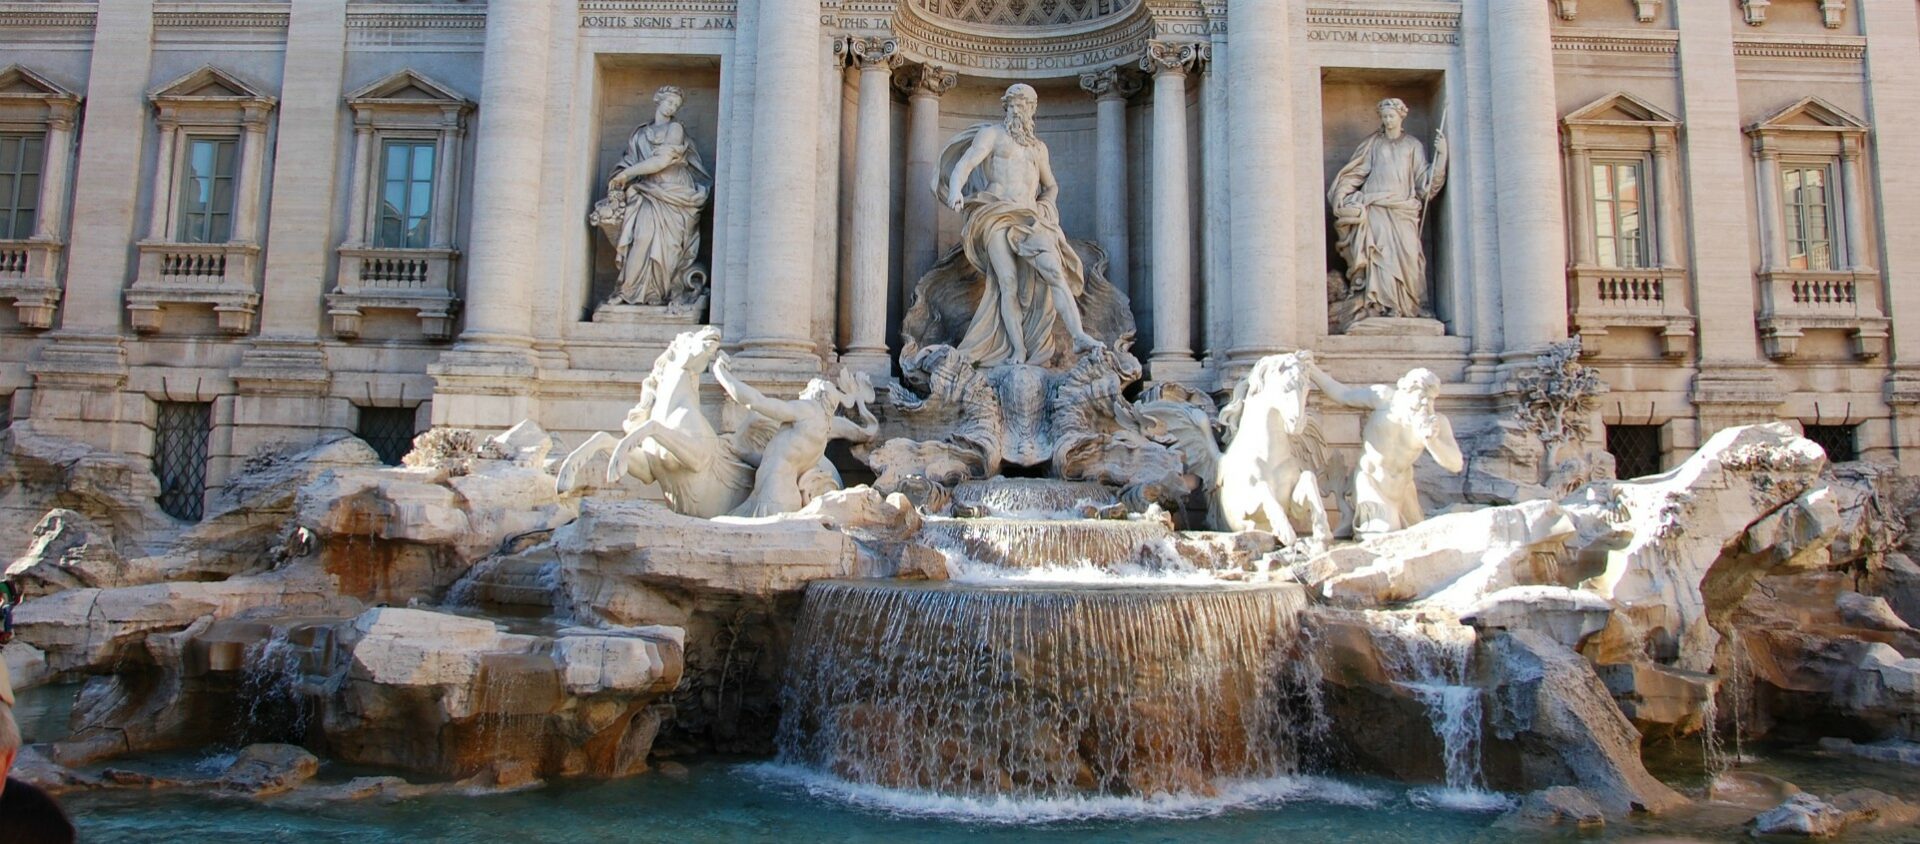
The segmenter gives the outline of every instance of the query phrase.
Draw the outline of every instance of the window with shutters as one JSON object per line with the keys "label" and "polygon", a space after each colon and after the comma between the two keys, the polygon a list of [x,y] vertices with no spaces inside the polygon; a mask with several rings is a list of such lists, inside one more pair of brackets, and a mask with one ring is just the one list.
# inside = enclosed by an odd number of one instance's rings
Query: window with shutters
{"label": "window with shutters", "polygon": [[224,243],[231,240],[237,139],[191,138],[179,190],[181,198],[181,218],[177,239],[183,243]]}
{"label": "window with shutters", "polygon": [[37,220],[36,215],[41,187],[41,172],[44,156],[44,135],[39,133],[28,134],[0,133],[0,240],[25,240],[35,235]]}
{"label": "window with shutters", "polygon": [[80,97],[44,76],[19,65],[0,67],[0,301],[9,299],[19,325],[32,330],[50,328],[62,295],[67,226],[65,210],[71,188],[75,146],[74,141]]}

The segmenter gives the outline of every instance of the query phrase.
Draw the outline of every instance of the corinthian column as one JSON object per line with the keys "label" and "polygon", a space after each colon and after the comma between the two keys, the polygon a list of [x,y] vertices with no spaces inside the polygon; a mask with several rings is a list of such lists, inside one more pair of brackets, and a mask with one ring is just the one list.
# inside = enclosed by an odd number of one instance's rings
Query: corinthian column
{"label": "corinthian column", "polygon": [[1243,371],[1263,355],[1293,348],[1295,336],[1294,280],[1295,242],[1294,209],[1296,202],[1291,139],[1294,135],[1292,84],[1294,72],[1290,65],[1291,2],[1238,2],[1228,7],[1230,40],[1225,79],[1228,100],[1227,179],[1232,191],[1232,212],[1229,227],[1229,260],[1233,281],[1232,339],[1227,353],[1232,370]]}
{"label": "corinthian column", "polygon": [[749,249],[745,294],[746,312],[739,340],[743,365],[753,369],[818,370],[819,362],[811,335],[813,305],[815,236],[818,191],[814,150],[820,131],[820,63],[825,57],[817,3],[766,0],[757,4],[755,84],[750,152]]}
{"label": "corinthian column", "polygon": [[468,261],[466,324],[458,351],[506,351],[530,347],[531,307],[526,294],[533,286],[542,252],[528,209],[540,194],[547,72],[551,10],[544,0],[493,0],[488,5],[480,109],[478,121]]}
{"label": "corinthian column", "polygon": [[909,295],[920,277],[939,259],[938,220],[939,200],[932,191],[940,150],[940,97],[957,83],[957,74],[937,66],[922,64],[910,68],[895,77],[896,84],[908,97],[907,139],[904,199],[902,282]]}
{"label": "corinthian column", "polygon": [[842,361],[845,366],[883,380],[890,368],[885,334],[888,312],[889,227],[890,213],[890,78],[898,60],[896,43],[890,39],[848,37],[835,46],[859,75],[851,238],[851,333],[843,348]]}
{"label": "corinthian column", "polygon": [[1152,246],[1154,340],[1150,359],[1151,377],[1156,381],[1189,379],[1198,375],[1198,364],[1192,353],[1191,327],[1194,317],[1192,302],[1192,255],[1186,85],[1187,73],[1205,60],[1208,44],[1151,41],[1140,66],[1154,75],[1153,185]]}
{"label": "corinthian column", "polygon": [[1127,205],[1126,111],[1128,98],[1139,91],[1141,86],[1136,76],[1118,65],[1080,75],[1080,86],[1096,99],[1096,239],[1110,258],[1106,277],[1118,289],[1132,294],[1130,283],[1130,254]]}
{"label": "corinthian column", "polygon": [[1566,238],[1560,186],[1562,167],[1552,127],[1558,119],[1553,73],[1542,70],[1553,67],[1550,8],[1534,0],[1487,0],[1490,51],[1492,124],[1505,129],[1493,134],[1498,215],[1497,235],[1504,324],[1505,354],[1510,360],[1532,355],[1546,345],[1566,337]]}

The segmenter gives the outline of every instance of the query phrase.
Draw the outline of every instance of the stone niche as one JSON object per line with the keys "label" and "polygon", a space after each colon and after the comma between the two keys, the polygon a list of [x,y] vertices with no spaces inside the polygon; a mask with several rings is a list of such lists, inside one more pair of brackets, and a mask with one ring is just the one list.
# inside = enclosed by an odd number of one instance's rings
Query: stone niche
{"label": "stone niche", "polygon": [[[636,127],[653,120],[655,110],[654,95],[662,85],[678,86],[686,95],[676,119],[683,124],[708,173],[717,176],[722,150],[719,137],[720,87],[720,57],[713,56],[605,55],[599,61],[595,99],[593,165],[588,175],[586,202],[578,211],[576,223],[581,234],[589,238],[588,289],[581,303],[580,318],[584,321],[667,322],[690,325],[708,322],[706,313],[670,313],[667,307],[627,306],[596,316],[597,311],[620,284],[613,245],[587,224],[588,211],[606,194],[608,179]],[[717,186],[699,221],[701,240],[698,262],[712,271],[715,266],[714,241],[720,191]]]}
{"label": "stone niche", "polygon": [[[1325,68],[1322,72],[1321,102],[1323,171],[1318,190],[1325,234],[1325,279],[1321,293],[1330,297],[1337,275],[1343,278],[1348,266],[1337,249],[1337,237],[1325,196],[1336,174],[1348,163],[1358,146],[1381,127],[1377,105],[1386,98],[1399,98],[1410,108],[1402,126],[1408,135],[1418,140],[1432,160],[1434,134],[1446,106],[1442,71],[1363,68]],[[1453,150],[1444,187],[1427,207],[1422,242],[1427,261],[1427,282],[1424,301],[1436,320],[1450,324],[1453,311],[1442,243],[1449,225],[1446,209],[1450,192],[1461,189],[1458,178],[1470,175],[1461,172],[1460,149]],[[1430,325],[1400,327],[1413,333],[1436,334],[1447,329]],[[1366,329],[1346,331],[1330,326],[1330,333],[1366,334]]]}

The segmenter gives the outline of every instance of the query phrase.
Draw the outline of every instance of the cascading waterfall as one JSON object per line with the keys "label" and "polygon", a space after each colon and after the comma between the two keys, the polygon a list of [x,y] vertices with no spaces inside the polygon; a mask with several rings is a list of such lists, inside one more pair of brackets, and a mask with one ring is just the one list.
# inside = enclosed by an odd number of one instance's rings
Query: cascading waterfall
{"label": "cascading waterfall", "polygon": [[995,478],[962,482],[953,489],[953,497],[956,505],[983,511],[988,515],[1022,517],[1050,517],[1057,518],[1078,516],[1081,508],[1104,509],[1118,504],[1117,496],[1108,488],[1095,482],[1076,482],[1042,479]]}
{"label": "cascading waterfall", "polygon": [[1041,799],[1072,796],[1212,794],[1221,781],[1286,775],[1295,769],[1300,722],[1287,689],[1285,663],[1294,656],[1303,593],[1295,586],[1170,586],[1161,584],[1027,585],[823,580],[809,588],[793,646],[779,738],[782,761],[829,771],[852,783],[966,796]]}
{"label": "cascading waterfall", "polygon": [[1433,730],[1442,743],[1446,790],[1415,792],[1417,799],[1466,808],[1496,799],[1487,789],[1481,765],[1482,692],[1470,682],[1469,670],[1475,635],[1473,629],[1451,621],[1435,621],[1404,613],[1367,612],[1367,618],[1389,676],[1423,705]]}
{"label": "cascading waterfall", "polygon": [[305,732],[310,714],[299,687],[302,679],[301,648],[291,641],[288,629],[276,627],[268,638],[250,647],[246,667],[242,673],[239,700],[244,701],[245,708],[236,727],[235,747],[259,741],[299,741]]}
{"label": "cascading waterfall", "polygon": [[1138,574],[1149,574],[1193,569],[1171,546],[1176,532],[1162,523],[1142,520],[1070,521],[1033,518],[928,519],[922,529],[921,542],[948,554],[956,579],[984,578],[1028,571],[1078,567]]}

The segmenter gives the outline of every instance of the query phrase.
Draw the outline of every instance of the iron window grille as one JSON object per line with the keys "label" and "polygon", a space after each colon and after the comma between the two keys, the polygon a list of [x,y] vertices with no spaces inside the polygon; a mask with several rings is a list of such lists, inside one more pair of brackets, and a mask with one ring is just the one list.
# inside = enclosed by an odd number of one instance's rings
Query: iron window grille
{"label": "iron window grille", "polygon": [[1856,434],[1858,425],[1831,425],[1809,424],[1803,426],[1804,436],[1822,447],[1825,451],[1830,462],[1836,463],[1858,460],[1858,452]]}
{"label": "iron window grille", "polygon": [[205,484],[212,413],[212,404],[208,402],[159,402],[158,406],[153,468],[162,488],[157,502],[164,512],[182,520],[197,521],[203,516]]}
{"label": "iron window grille", "polygon": [[397,466],[411,449],[413,440],[418,433],[415,427],[416,410],[410,407],[358,407],[359,414],[356,435],[373,448],[385,465]]}
{"label": "iron window grille", "polygon": [[1606,449],[1615,459],[1615,476],[1623,480],[1661,473],[1660,425],[1606,425]]}

